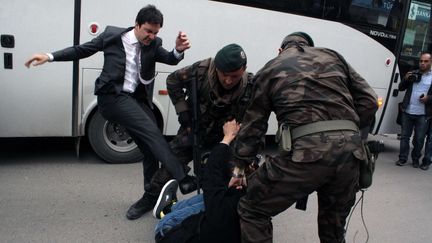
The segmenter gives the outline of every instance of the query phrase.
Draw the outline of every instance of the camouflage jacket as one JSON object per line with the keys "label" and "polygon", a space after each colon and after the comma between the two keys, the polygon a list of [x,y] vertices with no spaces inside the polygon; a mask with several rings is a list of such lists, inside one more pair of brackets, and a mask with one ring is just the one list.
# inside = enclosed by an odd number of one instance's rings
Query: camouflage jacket
{"label": "camouflage jacket", "polygon": [[279,56],[269,61],[255,76],[252,101],[245,114],[240,132],[234,145],[236,157],[245,160],[251,159],[264,145],[264,140],[268,125],[269,114],[274,111],[279,124],[286,123],[292,128],[319,121],[330,120],[350,120],[355,122],[360,128],[369,126],[374,117],[377,107],[376,94],[366,81],[345,61],[343,57],[333,50],[322,48],[305,47],[302,51],[295,47],[284,50]]}
{"label": "camouflage jacket", "polygon": [[216,129],[220,132],[223,132],[222,127],[226,120],[234,118],[238,120],[243,116],[244,110],[241,112],[240,100],[244,93],[248,82],[252,81],[253,74],[245,72],[239,84],[229,91],[223,89],[219,82],[212,58],[208,58],[197,62],[191,65],[178,70],[170,74],[167,79],[167,87],[170,98],[175,107],[177,114],[188,110],[192,112],[193,106],[192,102],[191,89],[192,81],[197,80],[197,89],[200,111],[200,131],[204,131],[203,135],[209,134]]}

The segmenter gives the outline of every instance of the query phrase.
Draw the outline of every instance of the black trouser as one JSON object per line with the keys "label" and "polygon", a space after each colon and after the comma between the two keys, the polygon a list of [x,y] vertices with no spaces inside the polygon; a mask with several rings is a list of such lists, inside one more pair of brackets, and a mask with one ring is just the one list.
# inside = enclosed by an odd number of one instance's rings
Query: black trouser
{"label": "black trouser", "polygon": [[[186,176],[181,164],[171,151],[167,142],[161,133],[155,122],[155,118],[150,108],[144,103],[140,103],[131,95],[125,93],[121,93],[117,95],[113,94],[107,95],[98,95],[98,102],[99,110],[104,118],[112,122],[117,123],[126,129],[137,145],[144,156],[143,163],[144,182],[148,182],[159,168],[158,160],[169,171],[174,178],[180,181]],[[149,188],[145,191],[155,195],[159,192],[152,192]]]}
{"label": "black trouser", "polygon": [[[192,132],[187,132],[186,129],[181,127],[176,135],[169,144],[172,151],[180,162],[186,167],[193,158],[193,136]],[[155,191],[160,193],[162,189],[166,182],[173,178],[173,177],[164,166],[157,171],[151,180],[150,185],[152,192]],[[201,134],[200,143],[200,151],[202,155],[207,152],[217,144],[223,139],[223,133],[219,132],[215,134]],[[194,167],[195,173],[197,168]]]}

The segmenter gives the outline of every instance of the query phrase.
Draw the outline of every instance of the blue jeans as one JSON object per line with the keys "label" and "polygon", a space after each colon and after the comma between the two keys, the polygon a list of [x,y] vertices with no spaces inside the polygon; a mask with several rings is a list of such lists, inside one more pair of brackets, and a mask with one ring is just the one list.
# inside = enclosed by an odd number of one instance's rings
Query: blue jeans
{"label": "blue jeans", "polygon": [[194,196],[185,200],[180,201],[173,205],[171,209],[171,212],[166,215],[160,220],[155,229],[155,234],[159,234],[162,236],[171,229],[182,222],[185,219],[190,216],[198,213],[205,210],[204,202],[203,198],[203,194],[198,194]]}
{"label": "blue jeans", "polygon": [[429,120],[429,124],[427,132],[427,139],[425,149],[425,155],[423,159],[423,163],[430,164],[432,161],[432,127]]}
{"label": "blue jeans", "polygon": [[399,160],[407,161],[410,148],[409,142],[413,131],[414,131],[414,135],[412,143],[413,145],[413,149],[411,153],[411,157],[413,162],[419,160],[421,156],[421,151],[423,147],[426,134],[427,126],[427,120],[425,115],[413,115],[403,112],[401,122],[402,130],[400,143],[400,147]]}

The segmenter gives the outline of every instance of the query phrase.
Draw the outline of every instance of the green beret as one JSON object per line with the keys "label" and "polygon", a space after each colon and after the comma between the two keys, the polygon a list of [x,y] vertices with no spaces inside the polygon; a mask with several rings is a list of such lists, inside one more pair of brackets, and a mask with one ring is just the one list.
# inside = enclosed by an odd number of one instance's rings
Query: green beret
{"label": "green beret", "polygon": [[312,47],[314,47],[314,43],[313,40],[307,33],[303,32],[294,32],[286,36],[282,42],[281,46],[282,50],[287,44],[290,38],[291,37],[295,36],[300,37],[307,41],[308,45]]}
{"label": "green beret", "polygon": [[239,69],[245,65],[246,65],[247,61],[247,59],[244,51],[239,45],[235,44],[229,44],[218,51],[214,59],[214,62],[217,69],[223,72],[231,72]]}

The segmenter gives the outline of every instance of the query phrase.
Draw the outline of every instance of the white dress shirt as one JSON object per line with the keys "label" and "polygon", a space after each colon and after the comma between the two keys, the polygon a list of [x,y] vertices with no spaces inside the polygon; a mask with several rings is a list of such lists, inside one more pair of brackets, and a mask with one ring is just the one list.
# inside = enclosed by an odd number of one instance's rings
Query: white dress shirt
{"label": "white dress shirt", "polygon": [[[126,55],[126,63],[125,78],[123,86],[123,91],[130,93],[133,93],[138,85],[138,80],[145,85],[151,84],[154,80],[154,76],[151,80],[145,80],[141,78],[140,73],[140,59],[141,61],[140,54],[141,54],[140,49],[140,45],[134,33],[134,29],[122,34],[122,40]],[[179,53],[175,48],[173,52],[176,58],[180,59],[183,53]]]}
{"label": "white dress shirt", "polygon": [[[139,67],[136,60],[140,60],[140,47],[139,42],[136,37],[134,33],[134,29],[122,34],[122,42],[125,50],[126,56],[126,65],[123,88],[123,91],[130,93],[134,92],[138,84],[138,80],[140,80],[139,75]],[[151,83],[153,80],[146,81],[144,80],[147,84]]]}

